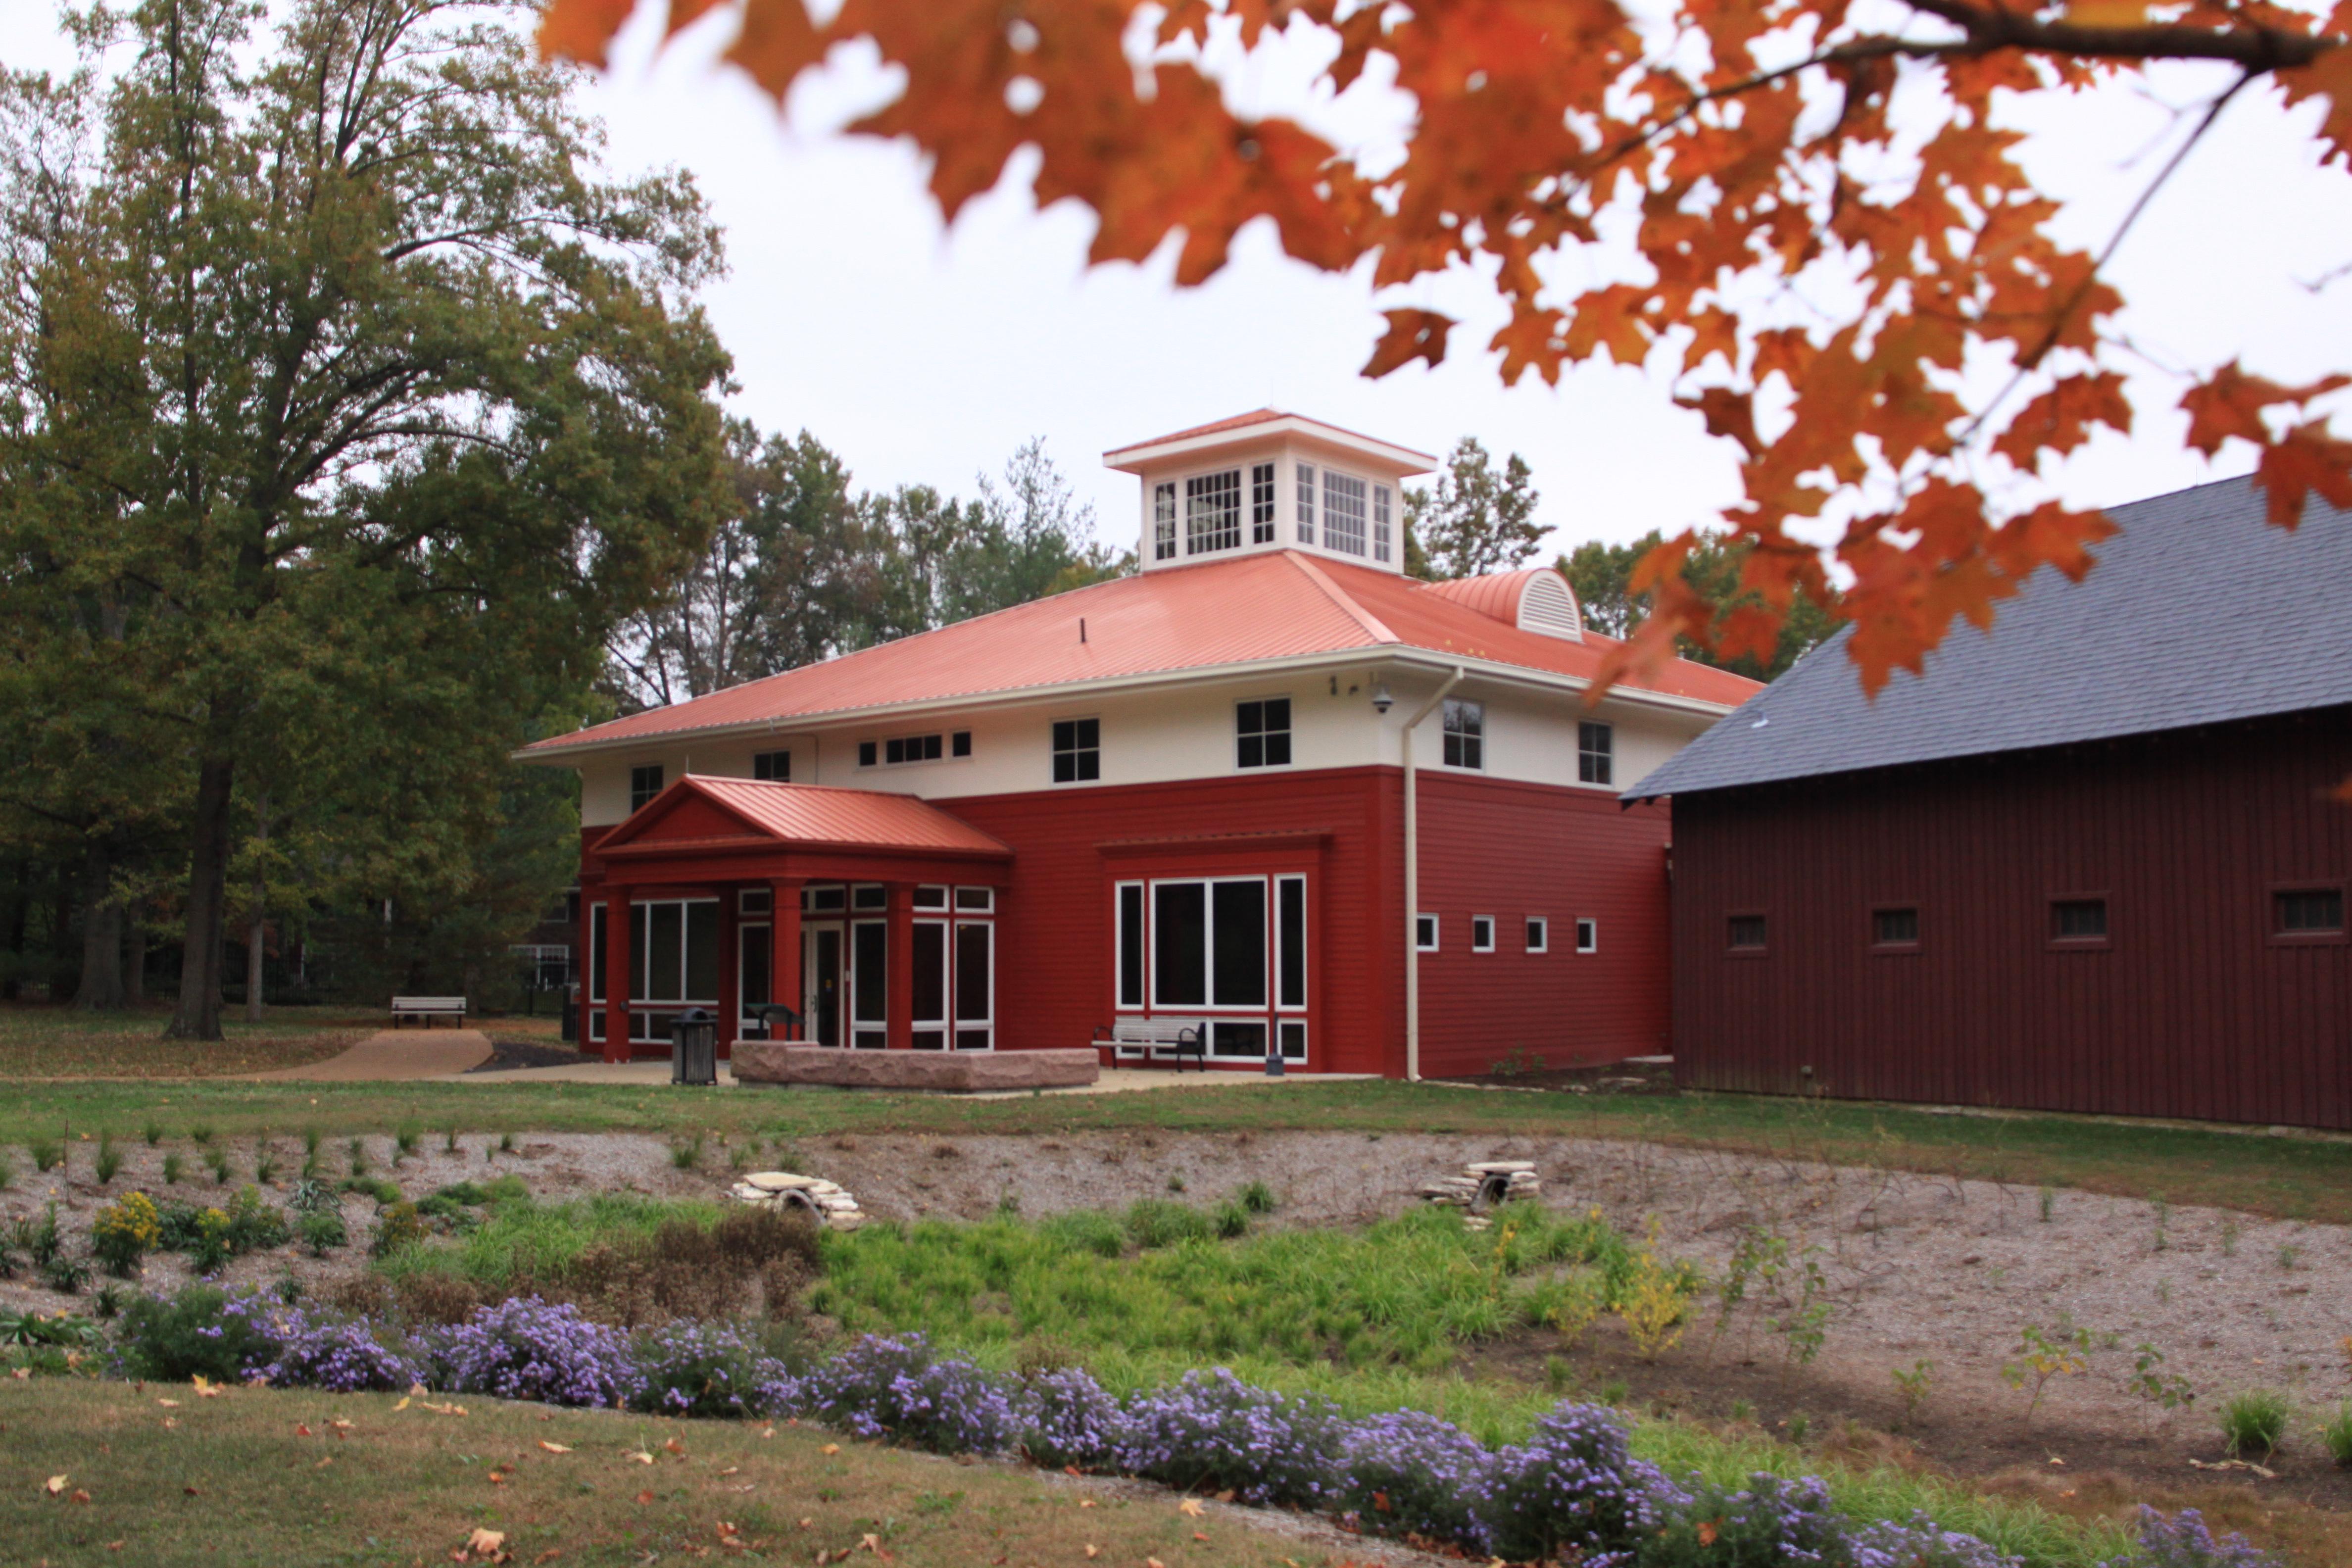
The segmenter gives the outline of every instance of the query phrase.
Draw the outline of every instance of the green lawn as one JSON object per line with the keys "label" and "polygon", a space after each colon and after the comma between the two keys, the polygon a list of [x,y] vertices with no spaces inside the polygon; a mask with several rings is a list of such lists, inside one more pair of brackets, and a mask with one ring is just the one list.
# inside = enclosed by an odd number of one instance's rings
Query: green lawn
{"label": "green lawn", "polygon": [[0,1004],[0,1075],[11,1079],[173,1079],[264,1071],[306,1064],[335,1055],[383,1026],[383,1015],[352,1008],[301,1007],[269,1009],[262,1023],[247,1024],[237,1008],[224,1019],[224,1041],[200,1045],[162,1038],[172,1010],[160,1003],[131,1013],[89,1013],[53,1005]]}
{"label": "green lawn", "polygon": [[26,1083],[0,1107],[0,1146],[108,1128],[123,1136],[152,1117],[174,1138],[199,1122],[233,1135],[316,1127],[328,1135],[384,1132],[403,1122],[470,1131],[608,1131],[800,1139],[841,1133],[1070,1133],[1107,1128],[1215,1131],[1312,1129],[1616,1138],[1882,1167],[2224,1206],[2288,1219],[2352,1224],[2352,1139],[2294,1137],[2053,1116],[1940,1115],[1890,1106],[1733,1095],[1622,1096],[1480,1091],[1392,1082],[1291,1083],[1278,1088],[1211,1085],[1141,1093],[981,1101],[835,1090],[499,1083],[255,1083],[197,1079],[160,1083],[89,1081]]}
{"label": "green lawn", "polygon": [[0,1468],[0,1552],[8,1563],[189,1565],[449,1563],[478,1529],[500,1532],[514,1564],[632,1565],[696,1557],[773,1563],[881,1562],[866,1537],[906,1568],[1081,1563],[1139,1567],[1154,1557],[1169,1567],[1331,1565],[1326,1552],[1219,1515],[1184,1515],[1172,1496],[1131,1500],[997,1464],[959,1464],[785,1427],[667,1420],[464,1398],[401,1403],[393,1396],[238,1388],[205,1399],[187,1387],[48,1378],[0,1382],[0,1428],[10,1436]]}

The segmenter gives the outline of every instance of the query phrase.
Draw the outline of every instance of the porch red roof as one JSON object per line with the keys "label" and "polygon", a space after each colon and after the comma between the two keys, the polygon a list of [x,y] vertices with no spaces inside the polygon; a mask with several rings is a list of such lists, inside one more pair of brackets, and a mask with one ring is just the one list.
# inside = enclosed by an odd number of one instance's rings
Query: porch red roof
{"label": "porch red roof", "polygon": [[1009,857],[1012,852],[1003,842],[939,808],[915,797],[874,791],[688,774],[676,782],[593,847],[599,856],[631,847],[671,851],[767,839],[793,847],[899,854]]}
{"label": "porch red roof", "polygon": [[[1081,682],[1150,679],[1193,670],[1324,654],[1375,654],[1411,648],[1589,679],[1615,641],[1589,632],[1581,644],[1524,629],[1428,584],[1383,571],[1282,551],[1154,571],[1074,590],[533,744],[526,755],[709,729],[773,725],[905,704],[946,701]],[[1677,658],[1652,678],[1625,681],[1628,691],[1654,691],[1734,708],[1760,688],[1739,676]]]}

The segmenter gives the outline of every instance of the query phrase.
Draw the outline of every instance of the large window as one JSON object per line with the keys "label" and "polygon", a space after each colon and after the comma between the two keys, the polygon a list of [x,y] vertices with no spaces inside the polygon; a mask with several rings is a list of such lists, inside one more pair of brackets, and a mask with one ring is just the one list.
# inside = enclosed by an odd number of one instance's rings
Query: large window
{"label": "large window", "polygon": [[1303,876],[1285,876],[1276,879],[1277,977],[1277,1006],[1284,1010],[1302,1010],[1307,1005],[1307,969],[1306,879]]}
{"label": "large window", "polygon": [[632,766],[630,773],[630,809],[634,813],[660,794],[664,786],[664,769],[660,763]]}
{"label": "large window", "polygon": [[1176,486],[1171,482],[1162,482],[1154,487],[1153,557],[1155,561],[1171,560],[1177,556],[1177,518]]}
{"label": "large window", "polygon": [[1270,462],[1253,466],[1251,479],[1251,499],[1252,541],[1255,544],[1272,543],[1276,537],[1276,466]]}
{"label": "large window", "polygon": [[[630,1039],[649,1044],[667,1043],[673,1016],[687,1006],[719,1007],[719,911],[716,899],[636,901],[629,906],[631,946],[627,1001],[635,1005],[630,1012]],[[606,906],[600,900],[590,910],[589,993],[593,1004],[607,999]],[[591,1016],[591,1040],[604,1038],[601,1009]]]}
{"label": "large window", "polygon": [[1374,486],[1372,491],[1372,555],[1376,561],[1386,563],[1391,561],[1391,492],[1387,486]]}
{"label": "large window", "polygon": [[1056,721],[1052,725],[1052,776],[1055,783],[1089,782],[1099,778],[1099,721],[1094,718]]}
{"label": "large window", "polygon": [[1212,1057],[1264,1058],[1270,1040],[1289,1058],[1305,1059],[1306,1019],[1278,1016],[1306,1013],[1308,997],[1307,878],[1292,875],[1202,877],[1122,882],[1114,889],[1117,930],[1116,1003],[1121,1012],[1146,1012],[1203,1028],[1207,1052]]}
{"label": "large window", "polygon": [[1610,785],[1613,781],[1613,728],[1610,723],[1587,721],[1579,724],[1579,772],[1580,783]]}
{"label": "large window", "polygon": [[1236,705],[1236,762],[1240,768],[1284,766],[1291,763],[1290,701],[1286,697],[1242,701]]}
{"label": "large window", "polygon": [[1117,1006],[1139,1010],[1145,1004],[1145,888],[1141,882],[1121,884],[1118,889],[1118,967],[1117,988]]}
{"label": "large window", "polygon": [[1185,481],[1186,525],[1186,554],[1191,555],[1233,549],[1241,544],[1241,473],[1237,468],[1188,478]]}
{"label": "large window", "polygon": [[1447,698],[1443,706],[1443,760],[1447,766],[1483,770],[1484,707],[1482,702]]}
{"label": "large window", "polygon": [[791,752],[786,750],[755,753],[752,759],[754,780],[789,783],[791,777]]}
{"label": "large window", "polygon": [[1366,484],[1362,479],[1325,469],[1323,476],[1323,542],[1326,548],[1360,557],[1366,551]]}

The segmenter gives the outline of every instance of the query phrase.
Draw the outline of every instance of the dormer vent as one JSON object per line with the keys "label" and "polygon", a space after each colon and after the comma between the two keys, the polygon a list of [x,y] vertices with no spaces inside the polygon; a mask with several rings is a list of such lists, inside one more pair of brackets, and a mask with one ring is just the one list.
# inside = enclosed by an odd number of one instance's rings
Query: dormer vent
{"label": "dormer vent", "polygon": [[1580,642],[1582,635],[1578,607],[1569,584],[1556,572],[1544,571],[1531,574],[1519,598],[1516,624],[1523,629]]}

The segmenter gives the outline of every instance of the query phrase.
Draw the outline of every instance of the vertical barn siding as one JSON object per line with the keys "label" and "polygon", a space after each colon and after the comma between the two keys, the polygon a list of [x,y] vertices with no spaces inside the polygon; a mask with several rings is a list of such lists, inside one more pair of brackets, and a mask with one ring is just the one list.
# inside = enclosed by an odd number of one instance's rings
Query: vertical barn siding
{"label": "vertical barn siding", "polygon": [[[1656,805],[1624,808],[1609,794],[1429,771],[1419,776],[1422,910],[1441,916],[1441,952],[1422,956],[1422,1068],[1430,1077],[1484,1073],[1516,1051],[1555,1067],[1612,1061],[1669,1049],[1667,812]],[[1469,948],[1472,915],[1493,915],[1497,922],[1496,952],[1478,954]],[[1550,921],[1549,952],[1530,955],[1524,947],[1524,921],[1540,915]],[[1575,953],[1574,922],[1580,916],[1598,921],[1599,952]]]}
{"label": "vertical barn siding", "polygon": [[[2352,714],[2336,711],[2046,753],[2030,753],[1678,797],[1673,920],[1676,1070],[1690,1087],[2352,1128],[2352,945],[2271,942],[2273,889],[2283,881],[2341,882],[2352,870],[2352,811],[2325,797],[2352,769]],[[2077,892],[2107,897],[2111,945],[2105,952],[2053,951],[2047,942],[2050,899]],[[1916,956],[1871,952],[1871,909],[1916,902],[1923,938]],[[1734,910],[1767,913],[1769,951],[1759,959],[1727,954],[1726,921]]]}

